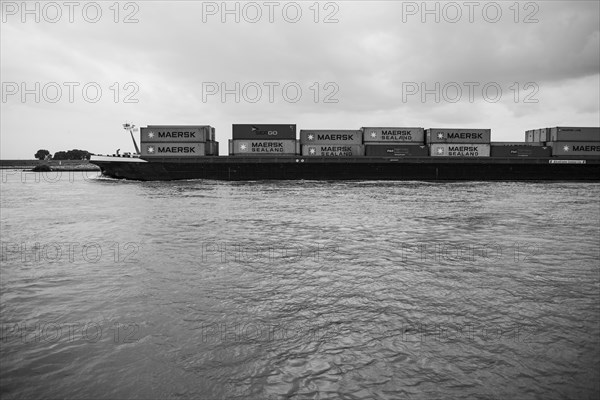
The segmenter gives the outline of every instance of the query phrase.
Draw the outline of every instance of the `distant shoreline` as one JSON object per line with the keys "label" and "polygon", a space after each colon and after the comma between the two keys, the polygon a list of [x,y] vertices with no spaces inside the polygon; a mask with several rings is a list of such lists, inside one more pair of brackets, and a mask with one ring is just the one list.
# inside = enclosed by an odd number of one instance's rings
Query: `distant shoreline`
{"label": "distant shoreline", "polygon": [[100,171],[99,167],[91,163],[87,160],[23,160],[14,159],[10,160],[0,160],[0,169],[13,169],[30,170],[34,168],[34,167],[46,165],[53,171]]}

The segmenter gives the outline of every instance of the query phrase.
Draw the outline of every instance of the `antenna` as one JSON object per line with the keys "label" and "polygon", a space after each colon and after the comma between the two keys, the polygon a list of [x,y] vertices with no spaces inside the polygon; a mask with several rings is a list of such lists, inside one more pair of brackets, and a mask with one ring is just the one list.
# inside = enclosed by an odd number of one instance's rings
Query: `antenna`
{"label": "antenna", "polygon": [[133,133],[132,133],[135,127],[135,125],[133,124],[126,123],[122,125],[124,129],[129,131],[132,140],[137,154],[140,154],[140,151],[133,135]]}

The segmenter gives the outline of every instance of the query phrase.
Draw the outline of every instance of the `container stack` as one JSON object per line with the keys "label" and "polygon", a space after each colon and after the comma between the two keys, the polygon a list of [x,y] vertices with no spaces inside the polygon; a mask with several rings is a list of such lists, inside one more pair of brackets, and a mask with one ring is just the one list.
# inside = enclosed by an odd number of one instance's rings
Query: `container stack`
{"label": "container stack", "polygon": [[282,125],[239,124],[232,124],[232,140],[229,141],[229,154],[237,156],[284,156],[297,154],[296,124]]}
{"label": "container stack", "polygon": [[438,157],[490,157],[490,151],[491,129],[454,129],[432,128],[425,131],[426,137],[426,143],[429,145],[430,155]]}
{"label": "container stack", "polygon": [[600,128],[596,127],[553,127],[547,129],[549,133],[549,139],[546,144],[552,148],[552,155],[564,158],[587,156],[591,156],[600,157]]}
{"label": "container stack", "polygon": [[211,156],[218,156],[218,143],[214,139],[214,128],[207,125],[150,125],[146,127],[142,127],[140,132],[141,156],[146,157],[188,157]]}
{"label": "container stack", "polygon": [[551,157],[551,153],[552,149],[540,142],[529,142],[525,143],[521,142],[491,142],[490,153],[490,157],[503,158],[521,157],[546,158]]}
{"label": "container stack", "polygon": [[425,143],[423,128],[407,127],[363,127],[362,130],[365,149],[365,155],[376,157],[380,156],[405,157],[425,157],[429,155],[428,149]]}
{"label": "container stack", "polygon": [[300,137],[301,154],[304,156],[314,157],[345,157],[364,156],[363,136],[361,130],[300,130]]}

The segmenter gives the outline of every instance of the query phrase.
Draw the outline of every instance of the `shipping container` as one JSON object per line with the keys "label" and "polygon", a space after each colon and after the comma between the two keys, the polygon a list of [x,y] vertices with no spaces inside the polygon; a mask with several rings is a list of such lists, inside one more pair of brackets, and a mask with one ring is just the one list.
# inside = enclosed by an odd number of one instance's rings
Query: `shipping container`
{"label": "shipping container", "polygon": [[278,124],[232,124],[232,140],[282,140],[296,140],[296,124],[290,124],[286,125]]}
{"label": "shipping container", "polygon": [[533,134],[533,142],[535,143],[539,143],[540,141],[540,130],[536,129]]}
{"label": "shipping container", "polygon": [[363,142],[367,143],[370,142],[407,142],[424,144],[424,128],[404,127],[362,127],[363,135]]}
{"label": "shipping container", "polygon": [[346,157],[363,156],[366,148],[362,145],[334,144],[319,144],[315,145],[302,145],[302,155],[305,156],[328,157]]}
{"label": "shipping container", "polygon": [[329,144],[352,145],[358,145],[363,143],[363,134],[361,130],[300,130],[300,141],[301,145],[318,144]]}
{"label": "shipping container", "polygon": [[435,143],[430,145],[430,156],[455,157],[489,157],[490,153],[490,144],[478,144],[480,143],[464,144]]}
{"label": "shipping container", "polygon": [[210,132],[210,140],[212,141],[216,141],[215,127],[211,127]]}
{"label": "shipping container", "polygon": [[266,156],[275,155],[273,156],[282,155],[296,155],[296,140],[277,140],[271,139],[269,140],[229,140],[229,155],[240,155],[244,156],[253,155]]}
{"label": "shipping container", "polygon": [[529,143],[533,142],[533,137],[534,131],[532,130],[527,130],[525,134],[525,141]]}
{"label": "shipping container", "polygon": [[579,142],[576,141],[572,142],[550,142],[546,144],[552,147],[552,155],[561,157],[564,156],[591,156],[595,158],[600,157],[600,142]]}
{"label": "shipping container", "polygon": [[541,142],[545,142],[550,141],[550,128],[542,128],[538,130],[540,131],[540,136],[539,141]]}
{"label": "shipping container", "polygon": [[493,146],[538,146],[543,146],[543,143],[537,142],[491,142],[490,144]]}
{"label": "shipping container", "polygon": [[425,157],[429,155],[429,151],[428,146],[415,144],[367,144],[365,147],[365,155],[370,156],[397,157],[401,156],[406,157]]}
{"label": "shipping container", "polygon": [[600,127],[554,127],[550,129],[550,135],[549,142],[557,142],[561,141],[572,142],[578,141],[585,142],[596,142],[600,141]]}
{"label": "shipping container", "polygon": [[552,151],[551,147],[547,146],[533,146],[529,145],[509,146],[500,146],[492,144],[490,154],[491,157],[533,157],[546,158],[551,157]]}
{"label": "shipping container", "polygon": [[218,147],[219,143],[215,141],[210,141],[206,142],[206,155],[211,155],[215,156],[219,154],[219,149]]}
{"label": "shipping container", "polygon": [[210,138],[211,126],[156,126],[141,127],[141,143],[150,142],[206,142]]}
{"label": "shipping container", "polygon": [[435,143],[478,143],[489,144],[491,139],[491,129],[454,129],[432,128],[426,130],[426,140],[428,144]]}
{"label": "shipping container", "polygon": [[170,143],[141,143],[141,155],[144,156],[173,157],[191,157],[206,156],[206,142],[172,142]]}

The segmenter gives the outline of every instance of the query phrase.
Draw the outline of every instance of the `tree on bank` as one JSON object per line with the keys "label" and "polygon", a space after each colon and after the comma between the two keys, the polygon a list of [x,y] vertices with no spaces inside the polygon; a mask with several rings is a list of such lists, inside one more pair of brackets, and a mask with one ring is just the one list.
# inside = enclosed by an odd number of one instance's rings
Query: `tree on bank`
{"label": "tree on bank", "polygon": [[84,160],[89,159],[92,153],[84,150],[73,149],[68,151],[60,151],[55,153],[53,159],[56,160]]}
{"label": "tree on bank", "polygon": [[49,150],[41,149],[37,151],[34,156],[36,159],[43,160],[47,158],[50,154]]}

